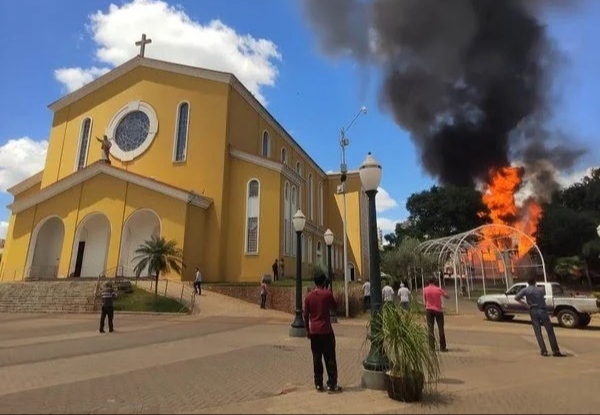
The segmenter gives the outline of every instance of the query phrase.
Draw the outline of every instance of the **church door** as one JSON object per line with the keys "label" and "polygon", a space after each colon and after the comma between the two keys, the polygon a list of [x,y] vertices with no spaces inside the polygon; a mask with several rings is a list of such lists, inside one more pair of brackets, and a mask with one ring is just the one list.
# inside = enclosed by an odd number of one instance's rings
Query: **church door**
{"label": "church door", "polygon": [[74,273],[74,277],[80,277],[82,268],[86,242],[84,241],[80,241],[78,245],[78,248],[76,260]]}

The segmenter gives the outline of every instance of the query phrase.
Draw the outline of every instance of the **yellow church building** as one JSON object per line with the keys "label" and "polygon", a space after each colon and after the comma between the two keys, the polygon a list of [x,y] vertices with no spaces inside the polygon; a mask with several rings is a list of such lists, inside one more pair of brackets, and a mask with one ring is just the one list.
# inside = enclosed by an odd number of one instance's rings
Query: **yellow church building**
{"label": "yellow church building", "polygon": [[[327,265],[327,252],[323,236],[328,227],[334,232],[335,240],[332,250],[333,267],[338,278],[343,276],[342,195],[338,193],[340,174],[326,174],[233,74],[161,61],[138,56],[50,105],[53,115],[45,169],[8,189],[14,198],[0,271],[1,281],[43,278],[134,276],[134,251],[154,234],[176,242],[184,253],[185,268],[183,276],[167,275],[174,279],[191,279],[197,266],[201,270],[205,281],[259,281],[262,276],[270,273],[274,260],[284,258],[286,276],[294,276],[296,260],[302,260],[304,276],[309,276],[315,263]],[[368,272],[367,204],[357,171],[349,173],[346,187],[349,273],[352,279],[365,278]],[[308,219],[302,236],[303,258],[296,258],[296,238],[291,218],[300,208]],[[100,141],[105,135],[110,142],[110,163],[104,162]]]}

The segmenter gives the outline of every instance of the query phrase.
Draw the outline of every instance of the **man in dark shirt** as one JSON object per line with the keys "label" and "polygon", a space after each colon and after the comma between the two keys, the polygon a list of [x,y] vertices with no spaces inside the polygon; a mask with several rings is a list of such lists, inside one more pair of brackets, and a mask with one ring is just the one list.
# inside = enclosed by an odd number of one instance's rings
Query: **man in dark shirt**
{"label": "man in dark shirt", "polygon": [[[533,276],[528,279],[528,286],[524,288],[515,296],[515,300],[529,308],[533,328],[540,350],[542,356],[548,356],[548,352],[542,335],[541,326],[545,327],[554,357],[560,357],[564,356],[560,351],[550,318],[545,300],[545,293],[544,289],[536,286],[536,277]],[[526,302],[522,299],[526,297]]]}
{"label": "man in dark shirt", "polygon": [[113,321],[114,314],[113,299],[117,296],[113,289],[112,283],[109,280],[105,285],[101,295],[102,299],[102,306],[100,324],[100,333],[104,333],[104,326],[106,317],[108,317],[109,332],[114,332]]}
{"label": "man in dark shirt", "polygon": [[323,384],[323,365],[322,360],[324,359],[328,377],[327,388],[329,392],[340,392],[341,388],[337,384],[337,370],[336,353],[335,349],[336,345],[335,337],[330,319],[330,310],[337,307],[335,299],[331,291],[326,289],[327,277],[322,274],[314,277],[316,288],[306,295],[304,303],[304,317],[307,336],[311,342],[311,349],[313,357],[314,379],[316,390],[320,392],[324,391]]}

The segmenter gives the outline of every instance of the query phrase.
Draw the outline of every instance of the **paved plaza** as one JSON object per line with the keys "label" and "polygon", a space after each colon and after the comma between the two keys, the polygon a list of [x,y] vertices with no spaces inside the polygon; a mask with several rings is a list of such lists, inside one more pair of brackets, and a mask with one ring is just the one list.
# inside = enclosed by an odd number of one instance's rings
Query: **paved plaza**
{"label": "paved plaza", "polygon": [[48,315],[0,314],[0,413],[486,413],[598,413],[600,409],[600,321],[596,319],[588,330],[556,330],[562,350],[571,356],[562,359],[539,356],[531,327],[524,319],[509,323],[489,323],[473,308],[457,316],[448,316],[446,325],[450,352],[443,355],[443,378],[436,393],[427,397],[425,403],[405,404],[390,400],[385,392],[359,389],[362,359],[367,352],[364,321],[343,321],[336,326],[340,383],[346,390],[340,395],[318,394],[312,390],[312,372],[309,346],[307,339],[290,339],[287,334],[291,316],[271,310],[261,311],[258,307],[212,293],[201,297],[203,304],[200,315],[183,316],[116,314],[116,334],[97,333],[97,315]]}

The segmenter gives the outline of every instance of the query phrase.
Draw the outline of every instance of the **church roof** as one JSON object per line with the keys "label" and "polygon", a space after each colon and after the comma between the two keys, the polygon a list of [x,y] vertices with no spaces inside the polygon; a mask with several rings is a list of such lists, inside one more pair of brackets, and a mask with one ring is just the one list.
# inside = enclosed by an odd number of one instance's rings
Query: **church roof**
{"label": "church roof", "polygon": [[[21,200],[13,202],[8,208],[14,213],[18,213],[53,197],[100,174],[105,174],[116,178],[191,204],[206,209],[213,203],[212,199],[196,193],[175,187],[153,179],[114,167],[104,162],[98,161],[85,168],[78,171],[42,189],[38,192]],[[35,179],[41,182],[41,176],[39,173],[26,180],[27,181]],[[24,182],[21,183],[8,190],[12,190]],[[37,183],[32,182],[28,187],[32,186]]]}
{"label": "church roof", "polygon": [[229,84],[258,112],[264,117],[271,126],[275,130],[286,140],[307,158],[324,180],[326,173],[285,129],[254,96],[232,73],[223,72],[158,60],[137,56],[80,88],[66,95],[48,106],[53,112],[58,111],[94,92],[111,82],[139,67],[144,67]]}

